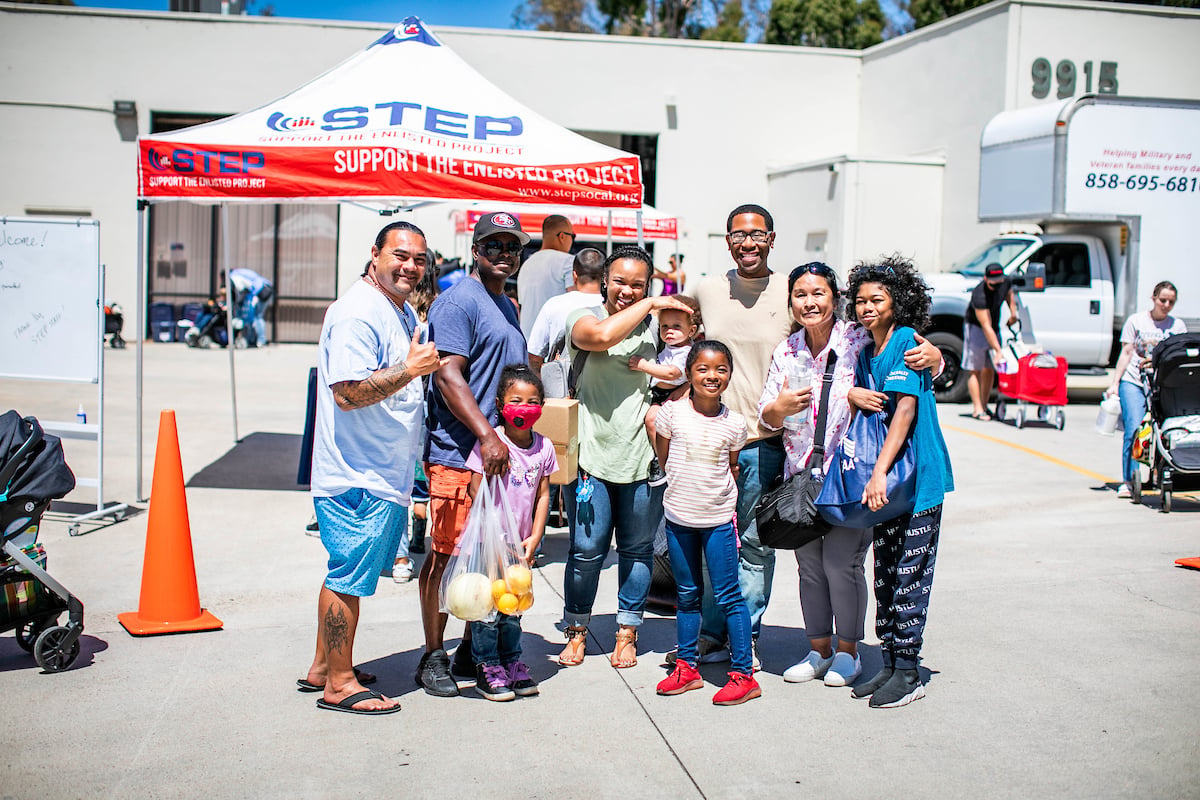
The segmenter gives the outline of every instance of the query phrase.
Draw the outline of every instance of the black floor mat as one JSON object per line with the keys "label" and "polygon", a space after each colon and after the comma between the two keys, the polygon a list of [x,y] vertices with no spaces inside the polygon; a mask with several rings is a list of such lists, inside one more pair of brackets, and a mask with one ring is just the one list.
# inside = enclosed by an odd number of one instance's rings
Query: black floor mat
{"label": "black floor mat", "polygon": [[186,487],[271,490],[284,491],[306,491],[309,486],[297,484],[297,469],[301,451],[302,435],[255,432],[244,438],[221,457],[199,471],[187,482]]}

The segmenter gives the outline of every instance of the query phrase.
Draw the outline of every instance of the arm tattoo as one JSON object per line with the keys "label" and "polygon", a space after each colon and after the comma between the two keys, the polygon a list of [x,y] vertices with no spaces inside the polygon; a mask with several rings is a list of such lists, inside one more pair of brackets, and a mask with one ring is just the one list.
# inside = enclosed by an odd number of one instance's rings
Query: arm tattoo
{"label": "arm tattoo", "polygon": [[343,609],[339,606],[335,612],[333,603],[327,610],[323,621],[324,633],[327,647],[329,651],[336,651],[340,653],[349,640],[349,626]]}
{"label": "arm tattoo", "polygon": [[414,379],[403,362],[401,364],[377,370],[362,381],[346,381],[332,386],[336,405],[343,410],[350,410],[366,407],[382,401],[400,390]]}

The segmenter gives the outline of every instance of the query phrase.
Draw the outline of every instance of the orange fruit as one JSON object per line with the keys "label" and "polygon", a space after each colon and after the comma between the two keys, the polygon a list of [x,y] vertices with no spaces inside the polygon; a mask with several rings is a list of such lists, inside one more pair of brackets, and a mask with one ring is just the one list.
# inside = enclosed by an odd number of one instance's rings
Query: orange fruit
{"label": "orange fruit", "polygon": [[496,601],[496,606],[499,612],[507,615],[511,615],[517,612],[519,605],[519,601],[516,595],[506,592],[499,597]]}
{"label": "orange fruit", "polygon": [[531,591],[519,597],[518,612],[523,613],[533,606],[534,594]]}
{"label": "orange fruit", "polygon": [[496,579],[491,586],[491,593],[494,601],[498,600],[501,596],[509,591],[505,580],[501,579]]}
{"label": "orange fruit", "polygon": [[529,592],[532,586],[532,574],[529,568],[521,564],[512,564],[507,568],[506,573],[507,582],[511,591],[518,595],[523,595]]}

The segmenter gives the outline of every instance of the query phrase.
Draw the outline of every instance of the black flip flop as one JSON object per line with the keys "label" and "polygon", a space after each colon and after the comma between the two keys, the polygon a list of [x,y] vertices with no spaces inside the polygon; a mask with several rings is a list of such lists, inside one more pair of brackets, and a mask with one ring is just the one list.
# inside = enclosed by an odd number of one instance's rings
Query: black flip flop
{"label": "black flip flop", "polygon": [[400,711],[401,707],[398,702],[395,706],[379,709],[360,709],[354,708],[354,704],[370,699],[383,699],[383,695],[372,690],[366,690],[347,697],[337,703],[331,703],[321,698],[316,701],[317,708],[363,715],[382,715],[394,713]]}
{"label": "black flip flop", "polygon": [[[297,691],[304,693],[324,692],[324,685],[316,685],[303,678],[297,680]],[[354,670],[356,677],[363,686],[375,683],[377,680],[377,676],[364,673],[356,667]]]}

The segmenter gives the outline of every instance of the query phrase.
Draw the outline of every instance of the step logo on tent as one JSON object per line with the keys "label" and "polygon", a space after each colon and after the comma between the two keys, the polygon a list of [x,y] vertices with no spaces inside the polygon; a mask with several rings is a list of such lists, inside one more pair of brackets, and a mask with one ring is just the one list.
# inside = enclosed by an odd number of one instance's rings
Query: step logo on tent
{"label": "step logo on tent", "polygon": [[267,126],[274,130],[284,132],[313,127],[316,123],[309,117],[303,116],[294,118],[288,117],[284,114],[280,112],[275,112],[267,119]]}
{"label": "step logo on tent", "polygon": [[440,42],[428,32],[418,18],[414,16],[409,16],[373,44],[384,45],[406,42],[418,42],[433,46],[440,46]]}

